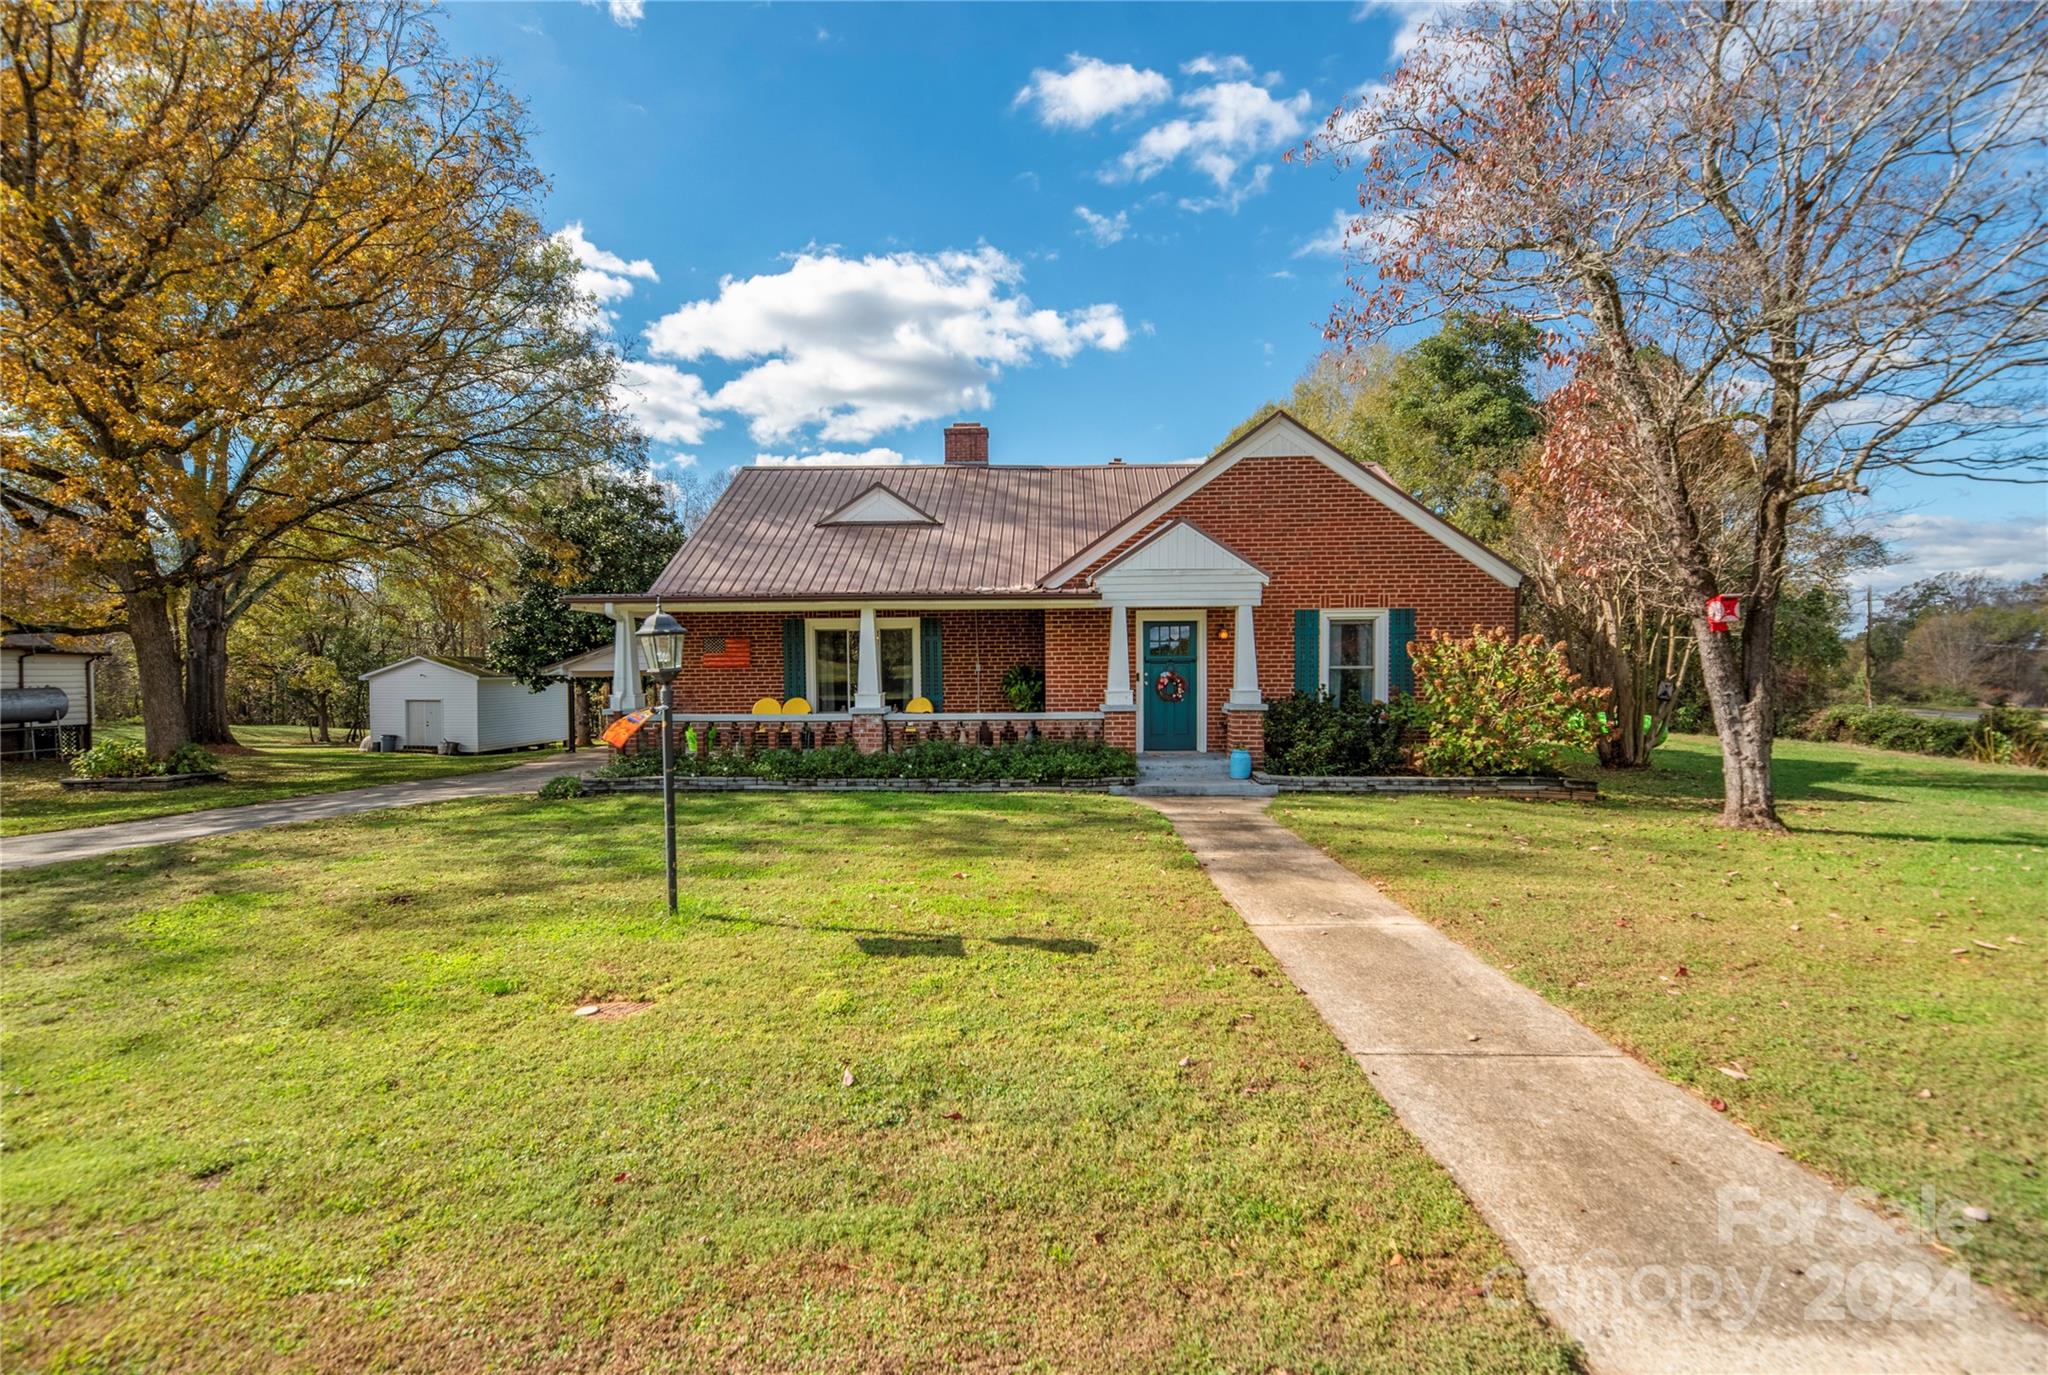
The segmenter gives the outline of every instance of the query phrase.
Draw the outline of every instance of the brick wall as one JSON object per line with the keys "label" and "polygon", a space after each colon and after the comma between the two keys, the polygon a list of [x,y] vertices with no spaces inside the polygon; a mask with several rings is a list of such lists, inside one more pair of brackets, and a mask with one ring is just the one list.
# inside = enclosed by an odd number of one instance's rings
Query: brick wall
{"label": "brick wall", "polygon": [[[1434,629],[1468,635],[1474,626],[1517,628],[1518,594],[1311,457],[1245,458],[1097,563],[1090,575],[1158,526],[1176,519],[1188,520],[1269,574],[1270,581],[1254,614],[1261,690],[1268,697],[1288,695],[1293,689],[1293,615],[1297,608],[1411,607],[1416,611],[1418,637]],[[1220,708],[1228,696],[1231,672],[1228,642],[1217,640],[1217,631],[1232,624],[1227,608],[1210,608],[1208,631],[1209,729],[1212,748],[1221,740]]]}
{"label": "brick wall", "polygon": [[[685,608],[677,612],[688,634],[677,684],[681,706],[703,712],[745,712],[761,697],[783,698],[783,621],[798,612],[692,612]],[[964,711],[1003,711],[1010,707],[1000,688],[1003,675],[1018,662],[1045,667],[1044,622],[1047,613],[1035,610],[947,611],[927,612],[883,608],[883,618],[932,615],[940,621],[945,709]],[[708,667],[703,663],[706,639],[744,635],[750,639],[751,664],[744,668]],[[806,618],[857,620],[857,612],[817,612]],[[1088,709],[1100,705],[1100,688]]]}

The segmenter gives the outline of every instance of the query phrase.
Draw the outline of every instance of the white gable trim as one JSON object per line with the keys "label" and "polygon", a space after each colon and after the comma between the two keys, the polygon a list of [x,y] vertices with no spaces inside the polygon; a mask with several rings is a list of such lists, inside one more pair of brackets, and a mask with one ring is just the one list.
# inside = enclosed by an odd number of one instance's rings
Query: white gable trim
{"label": "white gable trim", "polygon": [[510,677],[507,675],[480,671],[428,655],[415,655],[368,671],[358,675],[359,681],[366,681],[411,665],[423,663],[432,664],[477,681],[484,681]]}
{"label": "white gable trim", "polygon": [[1206,461],[1195,472],[1046,577],[1044,586],[1060,587],[1129,538],[1247,458],[1311,456],[1398,515],[1509,588],[1519,587],[1524,575],[1511,564],[1421,506],[1413,498],[1341,452],[1281,410]]}
{"label": "white gable trim", "polygon": [[940,523],[878,481],[837,510],[817,521],[818,525],[851,524],[911,524],[934,525]]}
{"label": "white gable trim", "polygon": [[1112,604],[1137,607],[1261,604],[1268,575],[1186,520],[1174,520],[1145,538],[1097,575],[1093,583],[1104,599]]}

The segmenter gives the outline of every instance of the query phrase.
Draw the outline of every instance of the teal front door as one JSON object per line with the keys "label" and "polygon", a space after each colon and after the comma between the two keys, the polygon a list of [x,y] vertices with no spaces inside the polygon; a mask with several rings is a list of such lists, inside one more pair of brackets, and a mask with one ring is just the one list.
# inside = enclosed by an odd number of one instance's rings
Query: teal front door
{"label": "teal front door", "polygon": [[1199,645],[1194,620],[1182,621],[1148,621],[1143,623],[1143,671],[1142,690],[1144,719],[1143,748],[1149,751],[1195,750],[1197,743],[1197,656]]}

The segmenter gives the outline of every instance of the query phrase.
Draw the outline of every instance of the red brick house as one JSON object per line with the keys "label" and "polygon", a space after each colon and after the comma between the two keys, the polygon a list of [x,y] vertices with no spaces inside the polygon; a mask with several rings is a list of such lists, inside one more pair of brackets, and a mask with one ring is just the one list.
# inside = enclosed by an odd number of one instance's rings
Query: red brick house
{"label": "red brick house", "polygon": [[[1199,464],[1032,466],[990,463],[988,430],[977,424],[947,428],[943,463],[891,467],[745,468],[646,594],[576,599],[615,620],[613,711],[644,704],[630,634],[659,600],[688,633],[676,690],[682,718],[742,721],[758,702],[801,700],[809,709],[774,726],[875,749],[900,736],[1085,735],[1148,751],[1262,751],[1264,700],[1300,689],[1382,698],[1412,685],[1406,643],[1426,631],[1516,625],[1520,571],[1410,498],[1381,469],[1357,463],[1281,411]],[[1022,663],[1044,671],[1044,711],[1015,714],[1001,687],[1006,672]]]}

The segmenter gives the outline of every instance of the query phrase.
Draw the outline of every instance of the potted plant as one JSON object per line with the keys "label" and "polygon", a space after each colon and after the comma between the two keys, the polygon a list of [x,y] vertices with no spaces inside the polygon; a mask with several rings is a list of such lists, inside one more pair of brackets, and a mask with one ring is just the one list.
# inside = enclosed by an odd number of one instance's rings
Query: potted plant
{"label": "potted plant", "polygon": [[1045,692],[1045,676],[1042,667],[1021,662],[1009,669],[1002,679],[1001,688],[1013,711],[1022,712],[1040,712],[1044,710]]}

